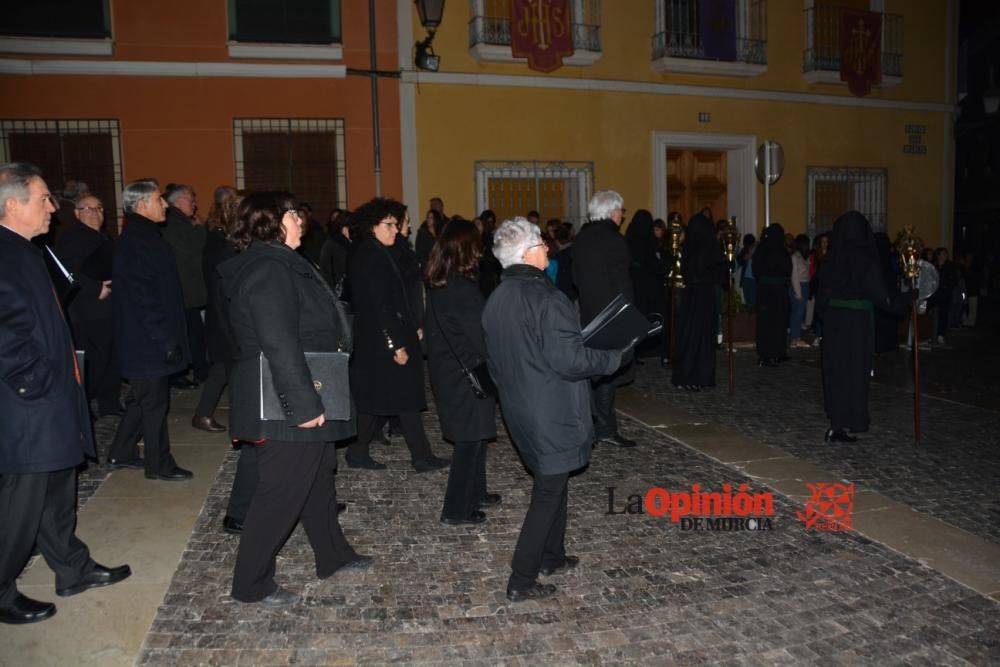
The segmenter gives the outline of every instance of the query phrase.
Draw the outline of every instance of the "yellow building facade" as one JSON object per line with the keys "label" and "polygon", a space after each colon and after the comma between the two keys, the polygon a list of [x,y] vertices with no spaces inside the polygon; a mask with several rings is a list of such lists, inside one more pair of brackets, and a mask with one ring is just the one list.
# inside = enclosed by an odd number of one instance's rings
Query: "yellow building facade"
{"label": "yellow building facade", "polygon": [[[581,204],[596,188],[620,191],[630,212],[644,207],[663,219],[669,210],[717,198],[715,217],[736,215],[741,231],[759,232],[764,223],[764,192],[753,171],[756,149],[765,139],[780,142],[784,152],[784,173],[772,190],[772,221],[782,223],[788,231],[815,234],[828,228],[834,214],[858,207],[893,237],[904,224],[913,224],[928,245],[951,245],[953,197],[953,135],[957,4],[948,0],[843,0],[843,4],[879,13],[882,27],[882,82],[864,97],[855,96],[839,78],[838,7],[818,0],[736,0],[738,56],[734,62],[706,58],[699,50],[695,0],[571,0],[576,52],[560,69],[548,74],[536,73],[511,55],[508,0],[450,0],[432,46],[442,61],[438,72],[417,71],[403,54],[400,92],[404,199],[422,214],[430,197],[442,197],[448,213],[471,216],[487,206],[501,211],[538,209],[542,217],[583,218]],[[398,1],[399,52],[406,55],[425,34],[411,2]],[[680,197],[685,187],[703,194]]]}

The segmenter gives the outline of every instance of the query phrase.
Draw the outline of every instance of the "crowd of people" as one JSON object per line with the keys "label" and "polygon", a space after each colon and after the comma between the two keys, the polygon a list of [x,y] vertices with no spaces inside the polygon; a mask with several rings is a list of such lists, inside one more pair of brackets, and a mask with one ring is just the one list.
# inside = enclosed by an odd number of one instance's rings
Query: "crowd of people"
{"label": "crowd of people", "polygon": [[[352,211],[334,210],[325,226],[289,194],[218,188],[203,221],[192,186],[139,179],[124,186],[122,232],[113,240],[105,231],[104,202],[74,181],[58,203],[37,169],[21,162],[0,166],[0,290],[3,294],[0,389],[0,519],[18,528],[0,547],[0,623],[34,622],[51,616],[55,606],[20,596],[14,583],[36,543],[57,576],[57,593],[68,595],[127,578],[129,568],[96,565],[75,535],[75,466],[95,455],[89,402],[98,417],[121,417],[106,460],[110,467],[142,469],[149,480],[182,482],[193,477],[172,456],[167,418],[171,387],[202,390],[191,426],[211,432],[227,431],[240,456],[222,529],[240,537],[231,594],[238,601],[281,608],[299,599],[275,580],[277,555],[296,524],[302,522],[315,555],[317,577],[370,566],[373,557],[355,552],[339,528],[336,483],[338,445],[346,448],[346,466],[376,472],[387,467],[371,455],[371,442],[402,435],[416,474],[450,467],[439,519],[449,525],[479,524],[503,498],[488,490],[487,444],[496,439],[498,408],[534,485],[514,554],[506,596],[513,602],[552,595],[556,587],[538,581],[580,563],[565,547],[569,474],[587,466],[595,446],[635,447],[619,430],[615,408],[616,389],[631,380],[644,352],[657,355],[678,388],[695,392],[714,385],[723,301],[731,290],[757,311],[757,352],[762,366],[775,366],[812,331],[821,344],[830,441],[850,440],[868,428],[867,395],[872,351],[880,351],[879,321],[903,316],[915,292],[901,290],[897,264],[863,215],[851,211],[814,242],[771,224],[758,243],[751,234],[731,264],[722,252],[720,227],[707,208],[687,221],[677,259],[668,228],[681,216],[655,221],[648,210],[636,210],[624,233],[625,202],[616,191],[595,192],[582,227],[554,218],[543,225],[537,211],[502,222],[489,209],[470,219],[446,215],[441,198],[433,198],[413,237],[408,207],[393,199],[375,198]],[[665,331],[639,348],[602,351],[584,346],[581,330],[620,294]],[[328,417],[306,353],[349,356],[338,382],[349,388],[349,416]],[[427,408],[426,372],[443,438],[452,446],[451,458],[438,455],[425,430],[422,414]],[[266,360],[284,419],[264,418],[262,372]],[[937,252],[943,291],[960,281],[958,268]],[[214,411],[228,385],[230,424],[217,422]],[[39,243],[58,209],[59,230],[49,250]],[[948,327],[951,293],[937,303],[939,326]],[[684,289],[666,287],[679,264]],[[965,271],[964,288],[971,296],[972,271]],[[81,369],[73,349],[85,351]]]}

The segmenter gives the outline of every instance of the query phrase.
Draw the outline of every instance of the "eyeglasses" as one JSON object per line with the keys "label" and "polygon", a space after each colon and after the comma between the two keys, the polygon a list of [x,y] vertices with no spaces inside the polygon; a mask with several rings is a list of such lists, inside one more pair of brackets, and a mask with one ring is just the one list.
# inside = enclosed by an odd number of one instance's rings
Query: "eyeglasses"
{"label": "eyeglasses", "polygon": [[105,207],[101,206],[91,207],[89,205],[84,207],[76,207],[76,211],[91,212],[103,212]]}

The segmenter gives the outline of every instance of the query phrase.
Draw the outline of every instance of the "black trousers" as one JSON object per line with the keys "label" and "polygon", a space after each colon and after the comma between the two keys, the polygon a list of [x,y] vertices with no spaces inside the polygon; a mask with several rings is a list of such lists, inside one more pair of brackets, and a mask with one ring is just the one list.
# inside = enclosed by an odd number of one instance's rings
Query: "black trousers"
{"label": "black trousers", "polygon": [[618,424],[614,404],[616,389],[612,378],[606,377],[592,384],[592,410],[595,423],[595,434],[598,439],[610,437],[618,433]]}
{"label": "black trousers", "polygon": [[78,346],[85,351],[85,385],[88,400],[97,400],[99,414],[115,412],[120,408],[120,399],[121,378],[113,346],[113,322],[109,320],[76,320],[73,329],[76,336]]}
{"label": "black trousers", "polygon": [[317,577],[326,578],[358,556],[344,536],[337,517],[335,480],[336,452],[334,445],[317,442],[297,442],[269,441],[257,447],[258,482],[243,529],[235,566],[232,597],[243,602],[257,602],[278,589],[274,578],[277,556],[300,518],[315,556]]}
{"label": "black trousers", "polygon": [[0,608],[9,606],[17,596],[16,580],[28,561],[36,544],[49,566],[56,573],[56,588],[65,588],[73,585],[92,571],[95,565],[87,546],[75,536],[77,492],[75,467],[58,471],[39,473],[6,473],[0,476],[0,582]]}
{"label": "black trousers", "polygon": [[172,470],[177,465],[171,454],[167,421],[167,415],[169,407],[169,377],[131,379],[130,388],[125,400],[125,412],[108,452],[109,459],[117,461],[129,461],[139,458],[138,442],[141,437],[145,444],[145,470],[149,473],[156,474]]}
{"label": "black trousers", "polygon": [[512,564],[512,572],[508,584],[509,589],[523,589],[533,585],[542,566],[553,567],[564,564],[565,558],[564,539],[567,519],[568,473],[553,475],[535,475],[530,502],[515,549]]}
{"label": "black trousers", "polygon": [[257,451],[258,445],[251,443],[240,443],[239,448],[239,455],[226,515],[244,524],[256,490],[258,473],[257,468]]}
{"label": "black trousers", "polygon": [[195,415],[199,417],[212,417],[224,390],[227,384],[227,373],[225,365],[220,362],[214,362],[211,367],[207,377],[204,382]]}
{"label": "black trousers", "polygon": [[480,500],[484,498],[487,492],[486,483],[486,461],[487,445],[486,441],[455,442],[442,513],[442,516],[452,519],[467,519],[477,507]]}
{"label": "black trousers", "polygon": [[[419,412],[414,411],[398,414],[402,426],[404,439],[410,451],[412,461],[424,460],[433,455]],[[348,448],[347,457],[356,460],[364,460],[370,457],[370,443],[376,431],[380,429],[389,418],[388,416],[381,416],[358,413],[357,418],[357,439]]]}
{"label": "black trousers", "polygon": [[198,382],[204,382],[209,373],[204,323],[202,317],[203,307],[185,308],[185,317],[191,356],[194,380]]}

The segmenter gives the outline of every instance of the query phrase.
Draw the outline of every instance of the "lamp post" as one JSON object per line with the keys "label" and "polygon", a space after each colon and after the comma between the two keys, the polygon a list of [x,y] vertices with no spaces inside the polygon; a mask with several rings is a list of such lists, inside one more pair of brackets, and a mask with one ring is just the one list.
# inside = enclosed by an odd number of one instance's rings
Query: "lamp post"
{"label": "lamp post", "polygon": [[433,38],[443,18],[445,0],[415,0],[421,24],[427,31],[427,36],[415,45],[415,57],[414,62],[417,68],[430,71],[438,71],[440,64],[440,57],[435,54],[432,47]]}
{"label": "lamp post", "polygon": [[734,215],[722,227],[720,241],[724,246],[728,269],[727,312],[727,328],[729,379],[729,390],[730,394],[734,393],[734,381],[735,367],[733,337],[733,293],[735,288],[733,284],[733,264],[735,256],[735,249],[740,237]]}
{"label": "lamp post", "polygon": [[[918,290],[919,277],[921,272],[920,257],[923,250],[923,241],[914,235],[913,225],[904,226],[897,238],[897,247],[900,257],[904,276],[911,281],[911,289]],[[920,413],[920,381],[919,348],[918,299],[913,298],[911,315],[913,331],[914,377],[914,429],[915,439],[918,443],[921,438]]]}

